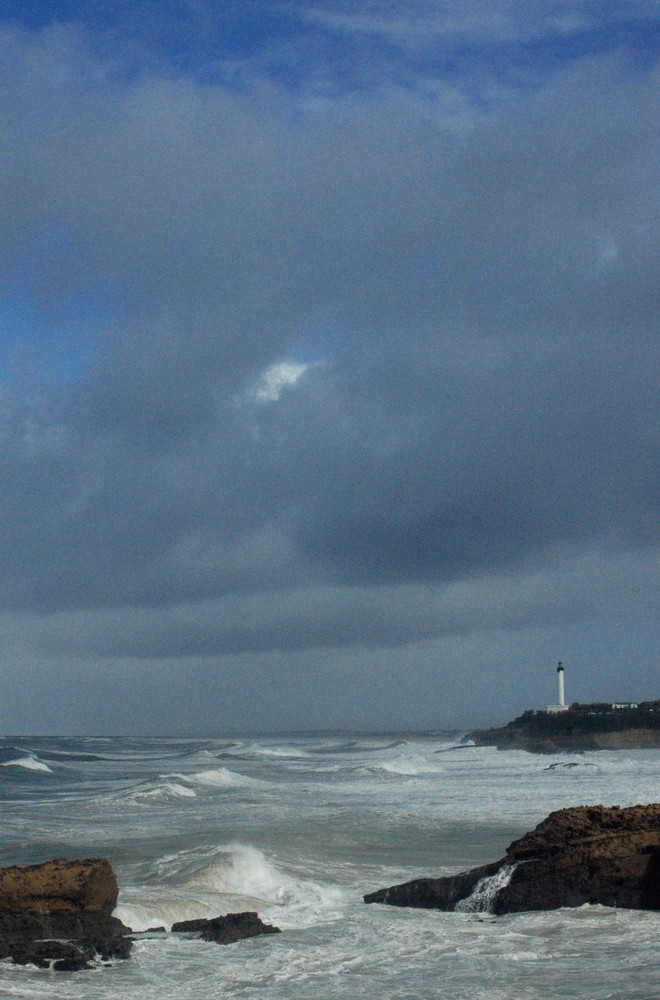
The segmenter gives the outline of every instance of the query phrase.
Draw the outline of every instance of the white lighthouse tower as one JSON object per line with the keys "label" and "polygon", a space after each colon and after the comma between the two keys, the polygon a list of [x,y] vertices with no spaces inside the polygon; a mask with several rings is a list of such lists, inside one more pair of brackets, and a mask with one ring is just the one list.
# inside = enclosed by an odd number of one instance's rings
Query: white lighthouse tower
{"label": "white lighthouse tower", "polygon": [[562,712],[568,710],[568,706],[565,702],[564,687],[564,669],[560,660],[557,667],[557,703],[555,704],[547,705],[547,713],[553,713]]}

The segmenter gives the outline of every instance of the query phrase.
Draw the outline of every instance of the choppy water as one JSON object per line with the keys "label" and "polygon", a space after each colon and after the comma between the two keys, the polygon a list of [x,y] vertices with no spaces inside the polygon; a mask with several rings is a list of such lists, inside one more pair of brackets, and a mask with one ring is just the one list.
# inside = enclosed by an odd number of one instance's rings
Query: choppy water
{"label": "choppy water", "polygon": [[550,757],[472,747],[456,749],[447,736],[278,736],[236,739],[124,739],[6,738],[0,741],[0,864],[30,864],[55,856],[106,856],[114,866],[121,887],[117,916],[137,931],[187,918],[251,909],[284,933],[222,946],[168,936],[140,939],[130,960],[84,973],[64,974],[0,963],[0,997],[124,1000],[198,1000],[212,998],[435,1000],[552,1000],[558,998],[649,1000],[658,998],[660,915],[593,907],[495,918],[476,913],[442,913],[363,905],[362,893],[423,874],[444,875],[501,857],[507,844],[558,807],[589,803],[629,805],[660,800],[660,751],[624,751]]}

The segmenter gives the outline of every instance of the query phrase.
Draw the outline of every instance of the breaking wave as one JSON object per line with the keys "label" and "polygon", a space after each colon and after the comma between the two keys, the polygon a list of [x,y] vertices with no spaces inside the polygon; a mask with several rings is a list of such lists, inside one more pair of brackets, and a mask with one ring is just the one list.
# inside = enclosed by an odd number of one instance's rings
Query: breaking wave
{"label": "breaking wave", "polygon": [[260,782],[222,767],[194,772],[190,774],[176,773],[160,775],[159,779],[145,782],[136,787],[118,793],[118,797],[123,801],[133,804],[156,803],[196,799],[198,795],[217,790],[246,787],[260,784]]}
{"label": "breaking wave", "polygon": [[186,775],[181,774],[175,776],[189,782],[208,787],[241,787],[259,784],[259,782],[246,776],[223,767],[208,769],[196,772]]}
{"label": "breaking wave", "polygon": [[274,758],[293,759],[301,757],[309,757],[309,754],[304,750],[293,747],[280,746],[278,747],[268,747],[261,745],[255,745],[250,748],[250,752],[256,756],[272,757]]}
{"label": "breaking wave", "polygon": [[14,766],[21,767],[28,770],[52,773],[52,769],[44,762],[34,755],[30,755],[26,757],[20,758],[2,763],[0,766],[7,767]]}
{"label": "breaking wave", "polygon": [[396,759],[380,761],[377,765],[370,767],[369,770],[376,771],[384,771],[388,773],[405,776],[414,776],[443,773],[443,770],[437,763],[428,761],[423,755],[411,755],[401,757]]}
{"label": "breaking wave", "polygon": [[[284,871],[260,850],[250,845],[235,843],[217,849],[212,860],[174,887],[170,886],[161,891],[150,886],[121,893],[119,904],[113,913],[137,933],[163,925],[168,931],[174,922],[186,919],[208,918],[234,911],[257,910],[267,918],[270,910],[281,926],[296,926],[300,921],[300,913],[335,911],[344,899],[344,893],[336,887],[297,877]],[[177,860],[169,858],[169,866]]]}
{"label": "breaking wave", "polygon": [[153,801],[169,801],[180,799],[196,798],[196,793],[188,787],[176,782],[166,781],[150,787],[142,787],[129,793],[127,798],[137,803]]}

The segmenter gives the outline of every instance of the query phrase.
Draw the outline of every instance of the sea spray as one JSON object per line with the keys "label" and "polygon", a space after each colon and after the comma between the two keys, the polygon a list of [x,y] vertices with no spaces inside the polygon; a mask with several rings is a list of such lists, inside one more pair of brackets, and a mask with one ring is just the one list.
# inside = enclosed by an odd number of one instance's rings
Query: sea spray
{"label": "sea spray", "polygon": [[134,930],[142,932],[155,926],[171,927],[172,923],[184,920],[213,917],[224,914],[249,910],[269,914],[269,919],[283,921],[283,927],[295,927],[306,923],[312,914],[326,913],[330,920],[339,913],[347,895],[333,885],[295,875],[282,869],[274,859],[267,858],[262,851],[250,845],[236,843],[214,848],[209,857],[209,863],[184,876],[185,868],[199,863],[199,857],[188,851],[181,852],[179,857],[168,856],[162,859],[160,884],[149,884],[122,889],[115,915]]}
{"label": "sea spray", "polygon": [[477,882],[471,894],[467,897],[457,902],[454,908],[455,912],[474,913],[490,913],[494,912],[495,901],[501,889],[508,885],[516,867],[515,865],[503,865],[494,875],[484,877]]}

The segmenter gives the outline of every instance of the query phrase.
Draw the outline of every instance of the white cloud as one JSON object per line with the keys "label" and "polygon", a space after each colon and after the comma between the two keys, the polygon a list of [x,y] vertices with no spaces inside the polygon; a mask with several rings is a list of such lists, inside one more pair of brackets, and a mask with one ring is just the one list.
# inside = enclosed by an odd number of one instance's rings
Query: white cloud
{"label": "white cloud", "polygon": [[301,9],[300,16],[327,29],[347,33],[379,35],[404,46],[422,45],[427,48],[439,41],[480,43],[513,42],[538,37],[548,30],[571,32],[588,28],[593,22],[582,0],[575,0],[562,5],[548,4],[546,0],[521,3],[517,0],[475,0],[459,5],[442,0],[409,0],[404,4],[369,4],[346,7]]}
{"label": "white cloud", "polygon": [[277,402],[286,390],[294,388],[309,370],[315,366],[310,363],[305,363],[290,361],[280,361],[270,366],[263,371],[249,392],[249,398],[260,404],[265,404]]}

